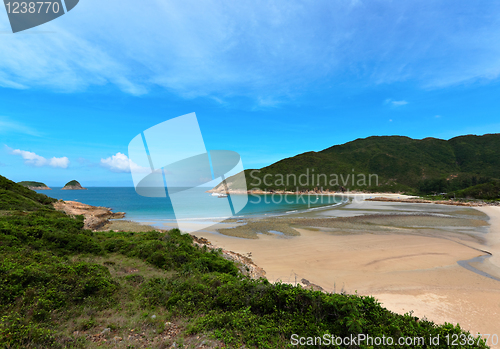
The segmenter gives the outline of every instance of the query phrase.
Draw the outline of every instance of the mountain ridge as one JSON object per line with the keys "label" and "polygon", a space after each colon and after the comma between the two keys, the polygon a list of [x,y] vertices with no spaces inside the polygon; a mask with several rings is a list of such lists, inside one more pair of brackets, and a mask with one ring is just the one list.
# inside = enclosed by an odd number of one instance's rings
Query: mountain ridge
{"label": "mountain ridge", "polygon": [[[500,179],[500,134],[487,134],[482,136],[472,135],[463,135],[446,140],[430,137],[415,139],[405,136],[374,136],[358,139],[339,145],[335,145],[317,152],[311,151],[283,159],[260,169],[249,169],[244,171],[248,190],[265,190],[302,191],[308,190],[325,191],[354,190],[372,192],[378,191],[426,193],[459,190]],[[242,172],[226,180],[230,190],[243,190],[244,184]],[[377,183],[369,183],[358,180],[363,176],[367,178],[371,175],[378,178]],[[328,179],[337,177],[345,179],[350,174],[349,181],[324,181],[325,175]],[[292,177],[306,179],[300,183],[280,180]],[[315,180],[318,174],[323,181]],[[214,190],[221,189],[221,182]]]}

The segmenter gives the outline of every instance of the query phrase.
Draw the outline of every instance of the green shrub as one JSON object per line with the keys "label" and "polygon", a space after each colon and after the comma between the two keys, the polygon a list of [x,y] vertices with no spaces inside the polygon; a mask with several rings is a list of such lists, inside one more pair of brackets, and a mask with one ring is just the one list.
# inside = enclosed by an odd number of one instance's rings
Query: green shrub
{"label": "green shrub", "polygon": [[[384,308],[372,297],[363,297],[355,295],[331,294],[308,290],[287,284],[271,284],[265,280],[251,280],[245,277],[213,273],[194,276],[165,279],[154,279],[142,284],[141,296],[144,300],[144,305],[154,307],[163,306],[176,313],[196,317],[189,329],[189,333],[212,332],[214,336],[227,343],[237,346],[244,344],[261,348],[291,347],[290,340],[292,334],[301,334],[305,336],[318,337],[328,333],[347,338],[351,335],[366,334],[373,337],[390,336],[394,338],[403,337],[425,337],[450,334],[460,334],[464,333],[460,328],[448,325],[440,326],[428,321],[421,321],[409,314],[402,316],[391,312]],[[482,345],[469,347],[486,347]]]}
{"label": "green shrub", "polygon": [[22,249],[16,252],[10,252],[2,255],[0,259],[0,311],[2,315],[0,326],[0,344],[8,347],[13,346],[23,347],[22,343],[33,345],[50,345],[54,340],[51,325],[54,321],[53,316],[60,310],[64,311],[78,305],[101,309],[107,308],[116,302],[117,283],[113,281],[107,268],[100,265],[80,262],[76,263],[69,262],[66,258],[56,256],[48,252],[42,252]]}
{"label": "green shrub", "polygon": [[38,250],[50,250],[57,254],[78,253],[83,253],[102,254],[103,250],[99,243],[92,238],[93,234],[92,231],[82,230],[83,224],[83,217],[72,218],[60,212],[54,211],[36,211],[38,212],[23,213],[15,212],[9,215],[0,217],[0,249],[19,247],[27,247]]}
{"label": "green shrub", "polygon": [[130,257],[140,258],[157,267],[168,270],[177,270],[185,273],[198,272],[214,272],[227,273],[233,275],[238,274],[238,269],[233,263],[221,257],[220,252],[214,250],[208,251],[193,245],[192,241],[192,237],[186,234],[181,234],[178,229],[174,229],[166,233],[155,232],[141,233],[105,233],[106,239],[103,243],[105,250],[109,252],[118,252]]}

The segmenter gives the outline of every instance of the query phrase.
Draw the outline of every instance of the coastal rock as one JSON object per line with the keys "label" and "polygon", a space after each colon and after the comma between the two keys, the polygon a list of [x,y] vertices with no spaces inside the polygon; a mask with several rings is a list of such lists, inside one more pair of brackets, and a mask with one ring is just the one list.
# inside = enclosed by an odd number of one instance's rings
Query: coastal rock
{"label": "coastal rock", "polygon": [[240,254],[235,252],[222,249],[222,254],[225,259],[235,262],[239,269],[242,274],[249,276],[254,279],[257,279],[265,277],[266,273],[263,269],[254,264],[251,259]]}
{"label": "coastal rock", "polygon": [[[249,276],[254,279],[258,279],[262,277],[265,277],[266,273],[263,269],[254,264],[251,259],[240,254],[232,251],[221,249],[222,255],[225,259],[235,262],[238,268],[242,274]],[[213,250],[218,248],[210,243],[207,239],[203,238],[199,238],[193,235],[191,235],[193,239],[193,243],[201,247],[205,246],[209,249]]]}
{"label": "coastal rock", "polygon": [[51,188],[47,186],[41,187],[32,187],[28,186],[27,188],[33,190],[52,190]]}
{"label": "coastal rock", "polygon": [[315,291],[320,291],[325,292],[325,290],[320,286],[312,283],[307,280],[308,279],[302,278],[301,280],[301,284],[305,287],[309,289],[311,289]]}
{"label": "coastal rock", "polygon": [[32,190],[50,190],[52,189],[45,184],[40,182],[30,181],[23,181],[17,183]]}
{"label": "coastal rock", "polygon": [[117,219],[126,217],[124,212],[112,212],[111,209],[104,207],[98,207],[84,204],[79,202],[71,201],[64,201],[60,200],[60,201],[53,203],[54,209],[65,212],[66,214],[75,216],[78,215],[84,215],[84,229],[96,230],[102,227],[109,222],[109,219]]}
{"label": "coastal rock", "polygon": [[87,190],[87,188],[82,187],[80,183],[78,181],[74,180],[73,180],[69,182],[60,190]]}

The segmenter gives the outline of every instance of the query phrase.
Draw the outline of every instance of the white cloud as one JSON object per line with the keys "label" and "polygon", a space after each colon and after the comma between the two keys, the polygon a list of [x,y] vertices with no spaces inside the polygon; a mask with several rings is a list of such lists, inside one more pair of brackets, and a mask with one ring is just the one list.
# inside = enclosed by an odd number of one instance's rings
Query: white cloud
{"label": "white cloud", "polygon": [[100,163],[102,166],[107,168],[114,172],[132,172],[130,171],[146,173],[152,171],[148,168],[142,167],[136,164],[131,160],[125,154],[118,152],[117,154],[112,156],[105,159],[101,159]]}
{"label": "white cloud", "polygon": [[395,107],[402,106],[408,104],[408,102],[404,100],[396,101],[389,98],[384,101],[384,104],[390,104],[390,105]]}
{"label": "white cloud", "polygon": [[18,149],[12,150],[12,154],[17,155],[21,155],[23,159],[26,159],[25,163],[28,164],[36,166],[43,166],[47,164],[47,159],[41,156],[40,156],[33,152],[25,151]]}
{"label": "white cloud", "polygon": [[69,160],[67,157],[63,157],[59,158],[54,157],[49,160],[49,165],[53,167],[67,168],[69,164]]}
{"label": "white cloud", "polygon": [[20,155],[24,159],[26,164],[38,167],[45,166],[49,166],[57,168],[57,167],[62,168],[67,168],[70,162],[68,158],[64,157],[58,158],[54,157],[50,159],[47,159],[33,152],[17,149],[10,149],[8,146],[7,148],[11,150],[11,154],[16,155]]}
{"label": "white cloud", "polygon": [[390,102],[392,103],[392,105],[396,106],[400,106],[408,104],[408,102],[404,100],[400,100],[402,101],[394,101]]}

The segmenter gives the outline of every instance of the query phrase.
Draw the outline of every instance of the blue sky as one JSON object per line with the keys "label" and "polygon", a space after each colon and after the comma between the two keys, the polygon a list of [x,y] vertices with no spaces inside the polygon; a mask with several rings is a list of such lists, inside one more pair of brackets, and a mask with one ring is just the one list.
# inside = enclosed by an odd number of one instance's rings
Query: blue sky
{"label": "blue sky", "polygon": [[6,13],[0,8],[0,174],[17,181],[38,180],[59,187],[73,178],[88,186],[132,186],[132,178],[121,162],[131,139],[144,130],[165,120],[192,112],[196,112],[207,149],[226,149],[240,152],[245,168],[259,168],[305,151],[318,151],[333,145],[373,135],[403,135],[415,138],[436,137],[445,139],[464,134],[500,133],[500,1],[482,1],[480,5],[469,1],[274,1],[174,1],[82,0],[71,12],[47,24],[16,34],[11,33]]}

